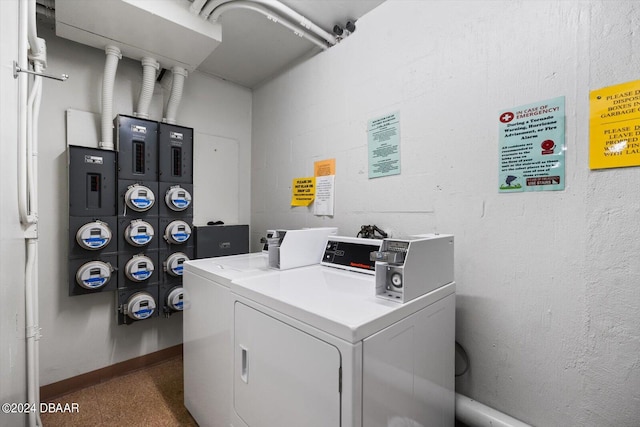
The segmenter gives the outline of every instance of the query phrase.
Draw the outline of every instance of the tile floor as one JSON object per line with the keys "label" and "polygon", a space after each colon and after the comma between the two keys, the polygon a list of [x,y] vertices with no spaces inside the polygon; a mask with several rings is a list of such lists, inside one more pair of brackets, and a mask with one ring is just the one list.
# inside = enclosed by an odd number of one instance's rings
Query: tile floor
{"label": "tile floor", "polygon": [[72,404],[77,403],[80,410],[76,413],[42,413],[43,427],[90,426],[198,426],[184,406],[183,379],[183,368],[182,357],[177,357],[158,364],[57,398],[48,403]]}

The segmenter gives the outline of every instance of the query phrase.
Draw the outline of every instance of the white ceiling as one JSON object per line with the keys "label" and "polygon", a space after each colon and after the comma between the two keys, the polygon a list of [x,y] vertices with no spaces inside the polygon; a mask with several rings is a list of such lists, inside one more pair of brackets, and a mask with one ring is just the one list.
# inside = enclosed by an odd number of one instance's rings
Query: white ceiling
{"label": "white ceiling", "polygon": [[[223,14],[219,20],[222,26],[222,42],[204,62],[197,69],[250,88],[255,87],[277,75],[303,60],[320,52],[320,48],[300,37],[284,27],[269,20],[261,14],[245,9],[234,9]],[[331,33],[334,25],[338,24],[343,27],[348,20],[355,21],[380,4],[385,0],[282,0],[280,1]]]}
{"label": "white ceiling", "polygon": [[[188,12],[189,4],[186,0],[154,0],[156,4],[144,3],[139,0],[55,0],[56,34],[78,42],[101,48],[108,42],[120,47],[124,55],[136,59],[143,57],[148,51],[162,63],[180,59],[183,55],[200,54],[200,60],[185,60],[185,63],[199,64],[198,70],[250,88],[254,88],[310,57],[321,52],[321,48],[255,11],[242,8],[232,9],[222,14],[218,21],[221,27],[221,43],[216,47],[205,40],[203,46],[202,33],[211,38],[207,31],[218,31],[217,41],[220,36],[220,27],[205,22]],[[354,22],[385,0],[281,0],[279,1],[330,33],[336,23],[343,28],[348,20]],[[193,21],[185,26],[176,25],[158,32],[156,14],[170,9],[181,16],[171,15],[184,23]],[[40,17],[50,16],[42,10],[53,7],[53,0],[37,0]],[[150,25],[155,27],[146,31],[139,25]],[[184,28],[193,29],[185,34]],[[184,9],[176,8],[181,3]],[[180,30],[171,31],[175,26]],[[141,16],[134,17],[134,12]]]}

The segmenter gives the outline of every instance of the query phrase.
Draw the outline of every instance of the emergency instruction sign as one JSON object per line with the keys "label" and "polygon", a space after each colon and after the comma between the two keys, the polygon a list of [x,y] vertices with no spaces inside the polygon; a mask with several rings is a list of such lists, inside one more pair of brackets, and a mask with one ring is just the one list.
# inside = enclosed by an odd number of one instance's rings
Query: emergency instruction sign
{"label": "emergency instruction sign", "polygon": [[640,165],[640,80],[591,91],[590,97],[590,169],[598,169],[635,166]]}
{"label": "emergency instruction sign", "polygon": [[499,193],[555,190],[563,190],[565,186],[565,164],[564,157],[565,135],[565,97],[559,97],[553,99],[516,107],[500,112],[498,116],[499,130]]}

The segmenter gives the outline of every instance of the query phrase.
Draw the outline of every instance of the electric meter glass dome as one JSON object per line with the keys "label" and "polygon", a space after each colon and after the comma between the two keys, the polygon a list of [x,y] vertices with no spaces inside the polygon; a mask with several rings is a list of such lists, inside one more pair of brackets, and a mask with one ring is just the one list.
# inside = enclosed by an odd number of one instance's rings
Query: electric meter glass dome
{"label": "electric meter glass dome", "polygon": [[172,254],[167,258],[166,263],[166,269],[167,273],[173,276],[178,277],[183,275],[184,265],[183,267],[184,262],[189,260],[188,256],[181,252],[177,252]]}
{"label": "electric meter glass dome", "polygon": [[112,238],[112,233],[109,227],[106,223],[99,221],[96,221],[85,224],[79,228],[76,234],[76,241],[83,249],[92,250],[98,250],[102,249],[108,245]]}
{"label": "electric meter glass dome", "polygon": [[172,310],[179,311],[183,310],[183,287],[177,287],[172,289],[169,293],[167,297],[167,304]]}
{"label": "electric meter glass dome", "polygon": [[144,212],[152,208],[155,202],[155,196],[152,190],[144,185],[136,184],[130,186],[125,194],[125,202],[128,207],[137,212]]}
{"label": "electric meter glass dome", "polygon": [[164,238],[170,243],[177,244],[181,244],[186,242],[190,238],[191,234],[191,229],[189,225],[185,221],[179,220],[175,220],[168,224],[165,230]]}
{"label": "electric meter glass dome", "polygon": [[192,198],[190,193],[185,189],[179,186],[171,186],[167,191],[165,197],[165,201],[167,205],[171,210],[176,211],[182,211],[188,208],[191,203]]}
{"label": "electric meter glass dome", "polygon": [[152,260],[148,257],[144,255],[135,255],[125,264],[125,274],[127,277],[129,279],[136,282],[142,282],[148,279],[153,273],[154,269],[154,265]]}
{"label": "electric meter glass dome", "polygon": [[89,261],[81,266],[76,273],[76,281],[83,289],[96,290],[102,288],[108,283],[111,277],[112,268],[109,264],[101,261]]}
{"label": "electric meter glass dome", "polygon": [[127,315],[134,320],[142,320],[150,317],[155,311],[156,303],[152,295],[146,292],[139,292],[132,295],[128,300],[126,305],[127,311]]}
{"label": "electric meter glass dome", "polygon": [[127,227],[124,233],[125,238],[128,243],[132,245],[137,247],[141,247],[146,245],[150,243],[154,236],[154,231],[153,226],[149,223],[143,220],[133,220]]}

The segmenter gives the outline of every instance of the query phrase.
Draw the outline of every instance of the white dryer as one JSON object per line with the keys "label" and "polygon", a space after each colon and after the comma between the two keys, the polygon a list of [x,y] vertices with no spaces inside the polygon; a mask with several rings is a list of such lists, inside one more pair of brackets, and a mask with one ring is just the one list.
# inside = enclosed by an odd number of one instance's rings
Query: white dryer
{"label": "white dryer", "polygon": [[[232,324],[233,306],[229,286],[233,279],[273,275],[277,275],[281,272],[268,267],[268,253],[253,253],[247,254],[187,261],[184,265],[183,283],[185,303],[183,313],[183,337],[184,383],[185,405],[200,426],[229,427],[232,391]],[[333,227],[325,227],[288,231],[286,245],[290,250],[290,255],[285,254],[285,262],[287,266],[318,264],[328,235],[337,233],[337,229]]]}
{"label": "white dryer", "polygon": [[228,427],[230,422],[231,391],[230,393],[232,361],[231,330],[232,302],[229,289],[229,284],[233,278],[275,274],[279,272],[268,268],[268,256],[264,252],[189,261],[185,263],[183,281],[185,304],[183,316],[184,401],[186,407],[200,426]]}
{"label": "white dryer", "polygon": [[[230,286],[233,304],[233,393],[230,425],[234,427],[449,427],[454,425],[455,285],[453,281],[403,304],[375,297],[375,277],[361,272],[371,272],[373,265],[367,254],[377,249],[358,239],[329,236],[324,265],[284,271],[278,274],[234,279]],[[330,266],[347,267],[354,271],[345,271]]]}

